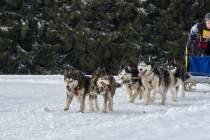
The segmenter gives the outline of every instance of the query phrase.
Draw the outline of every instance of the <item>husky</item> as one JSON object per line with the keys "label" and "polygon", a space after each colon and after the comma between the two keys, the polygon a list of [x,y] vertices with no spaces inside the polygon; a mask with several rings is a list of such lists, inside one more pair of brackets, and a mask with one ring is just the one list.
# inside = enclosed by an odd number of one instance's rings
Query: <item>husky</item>
{"label": "husky", "polygon": [[142,98],[142,94],[144,93],[144,86],[142,84],[141,78],[138,77],[138,71],[137,67],[135,67],[125,66],[125,67],[120,69],[118,73],[118,77],[121,81],[120,85],[123,86],[123,84],[127,92],[129,98],[129,102],[132,103],[134,103],[134,101],[139,94],[139,100],[143,99]]}
{"label": "husky", "polygon": [[[83,114],[85,107],[85,99],[87,95],[91,95],[89,96],[89,100],[94,100],[95,102],[95,106],[96,110],[98,110],[97,95],[95,92],[96,92],[95,87],[93,83],[91,83],[91,78],[87,76],[84,75],[81,71],[74,69],[66,69],[64,75],[64,82],[66,86],[66,93],[67,95],[66,104],[64,108],[64,112],[65,111],[69,110],[69,107],[71,103],[73,98],[76,97],[77,101],[80,103],[80,107],[78,112],[82,112]],[[93,110],[90,105],[90,111],[91,109]],[[94,94],[89,94],[92,93]]]}
{"label": "husky", "polygon": [[145,88],[145,94],[144,92],[145,98],[145,102],[144,104],[145,106],[149,104],[150,100],[150,93],[152,93],[151,98],[151,102],[153,102],[155,101],[155,97],[157,93],[160,93],[162,98],[161,104],[164,105],[166,101],[166,95],[170,86],[174,86],[176,82],[175,80],[176,80],[173,74],[168,70],[158,66],[150,60],[150,57],[147,59],[140,56],[139,59],[138,69],[139,73],[138,75],[141,79],[142,77],[142,83]]}
{"label": "husky", "polygon": [[[184,99],[185,95],[185,83],[188,78],[190,78],[190,75],[186,73],[186,70],[184,66],[180,64],[176,63],[175,58],[174,60],[170,59],[171,60],[167,60],[165,64],[165,68],[169,69],[177,79],[177,84],[178,86],[176,88],[176,92],[174,92],[175,94],[173,96],[173,100],[176,101],[177,101],[177,97],[179,86],[180,85],[181,85],[182,91],[182,96]],[[172,90],[171,88],[170,90]]]}
{"label": "husky", "polygon": [[120,84],[116,82],[114,77],[111,75],[107,75],[105,69],[106,68],[101,68],[99,67],[92,75],[91,80],[94,84],[96,87],[98,94],[103,95],[104,100],[103,104],[103,108],[102,112],[105,113],[107,113],[107,101],[108,103],[108,109],[111,111],[113,111],[113,98],[115,94],[115,91],[117,87],[120,87]]}

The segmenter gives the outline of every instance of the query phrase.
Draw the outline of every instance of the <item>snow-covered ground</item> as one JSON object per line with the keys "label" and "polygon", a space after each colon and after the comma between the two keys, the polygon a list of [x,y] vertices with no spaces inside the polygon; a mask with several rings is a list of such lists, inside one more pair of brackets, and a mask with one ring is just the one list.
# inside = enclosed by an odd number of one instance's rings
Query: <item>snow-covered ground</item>
{"label": "snow-covered ground", "polygon": [[[197,84],[195,91],[186,92],[186,98],[181,98],[181,91],[179,91],[178,102],[173,102],[172,97],[170,93],[167,94],[167,100],[166,105],[159,105],[160,101],[160,95],[157,95],[156,101],[147,106],[143,106],[143,100],[135,100],[134,104],[129,103],[128,97],[124,88],[118,88],[114,100],[114,112],[101,113],[102,105],[102,96],[99,96],[98,99],[100,110],[91,112],[89,110],[88,103],[84,113],[78,113],[79,105],[75,99],[73,100],[69,111],[63,111],[66,98],[65,87],[62,75],[39,76],[23,75],[0,75],[0,140],[85,140],[166,140],[210,140],[210,89],[208,86]],[[86,97],[86,104],[88,99]]]}

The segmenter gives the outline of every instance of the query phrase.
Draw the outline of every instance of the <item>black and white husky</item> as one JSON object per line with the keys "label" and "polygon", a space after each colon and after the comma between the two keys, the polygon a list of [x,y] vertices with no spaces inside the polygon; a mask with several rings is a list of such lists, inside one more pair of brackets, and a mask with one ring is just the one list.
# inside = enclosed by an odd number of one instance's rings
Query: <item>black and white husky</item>
{"label": "black and white husky", "polygon": [[121,86],[125,85],[124,86],[127,92],[129,98],[129,102],[132,103],[134,103],[134,101],[139,94],[139,99],[142,99],[142,95],[144,92],[144,86],[142,85],[141,78],[138,78],[138,71],[137,67],[135,67],[125,66],[125,67],[120,69],[118,73],[118,76],[121,81]]}
{"label": "black and white husky", "polygon": [[[177,97],[178,91],[179,86],[181,85],[182,91],[182,96],[184,99],[185,95],[185,84],[186,80],[190,77],[190,75],[186,73],[186,70],[184,66],[180,64],[176,63],[175,59],[172,60],[171,58],[169,61],[168,59],[166,63],[165,64],[165,68],[169,69],[174,75],[177,79],[177,84],[178,86],[176,88],[176,92],[174,92],[173,97],[173,100],[176,101],[177,101]],[[169,89],[171,90],[173,89]],[[172,91],[171,92],[173,93]]]}
{"label": "black and white husky", "polygon": [[[145,101],[144,105],[148,105],[150,101],[153,102],[155,101],[155,97],[157,93],[160,93],[162,98],[161,104],[164,105],[166,101],[166,95],[170,86],[174,86],[176,82],[176,79],[172,73],[168,70],[160,67],[154,63],[150,60],[150,57],[147,59],[140,56],[139,59],[138,69],[139,73],[138,76],[142,78],[142,83],[145,88],[145,94],[144,92],[145,97]],[[151,95],[151,100],[150,97],[150,93]]]}

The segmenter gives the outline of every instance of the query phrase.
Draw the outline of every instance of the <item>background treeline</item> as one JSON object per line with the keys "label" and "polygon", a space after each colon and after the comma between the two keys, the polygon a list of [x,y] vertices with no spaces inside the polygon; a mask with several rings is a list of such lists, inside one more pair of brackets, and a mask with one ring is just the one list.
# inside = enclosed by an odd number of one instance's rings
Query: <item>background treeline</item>
{"label": "background treeline", "polygon": [[197,19],[203,18],[206,13],[210,12],[210,0],[0,0],[0,74],[63,74],[63,69],[67,66],[71,66],[82,71],[86,74],[90,74],[97,69],[98,66],[104,66],[109,74],[117,74],[120,66],[124,65],[137,66],[139,55],[151,55],[155,62],[165,62],[167,58],[176,58],[177,62],[184,63],[184,55],[185,47],[190,29]]}

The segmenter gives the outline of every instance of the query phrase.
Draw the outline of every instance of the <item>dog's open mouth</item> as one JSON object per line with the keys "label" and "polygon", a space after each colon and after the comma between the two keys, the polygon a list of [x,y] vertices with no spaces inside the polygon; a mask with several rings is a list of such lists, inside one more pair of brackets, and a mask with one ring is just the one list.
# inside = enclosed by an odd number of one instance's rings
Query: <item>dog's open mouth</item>
{"label": "dog's open mouth", "polygon": [[108,85],[103,82],[101,82],[101,83],[106,90],[110,90],[110,85]]}
{"label": "dog's open mouth", "polygon": [[77,92],[75,91],[73,87],[66,90],[68,90],[68,91],[76,95],[77,95]]}
{"label": "dog's open mouth", "polygon": [[122,85],[126,83],[126,80],[122,80],[120,83],[120,86],[124,86]]}
{"label": "dog's open mouth", "polygon": [[138,77],[142,78],[143,76],[144,78],[144,74],[145,74],[147,70],[143,71],[142,71],[138,73]]}

